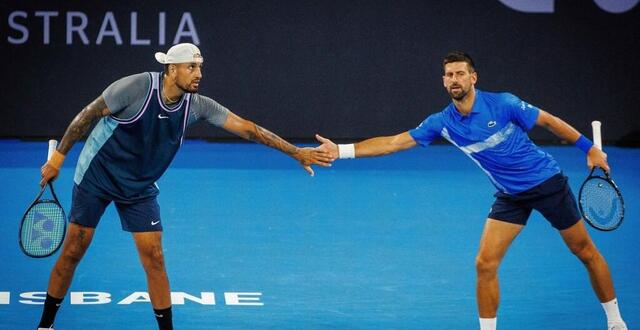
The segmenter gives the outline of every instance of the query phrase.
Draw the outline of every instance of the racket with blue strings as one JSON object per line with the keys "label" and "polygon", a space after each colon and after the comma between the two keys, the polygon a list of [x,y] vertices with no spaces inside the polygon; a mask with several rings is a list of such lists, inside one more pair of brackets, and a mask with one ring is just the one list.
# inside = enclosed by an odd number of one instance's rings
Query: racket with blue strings
{"label": "racket with blue strings", "polygon": [[[66,218],[65,213],[54,191],[52,182],[50,181],[42,187],[35,199],[27,209],[21,221],[19,232],[19,244],[22,250],[27,256],[37,258],[47,257],[55,253],[60,247],[64,239],[66,232]],[[57,147],[57,141],[50,139],[49,144],[48,160],[51,156]],[[43,195],[48,185],[51,194],[51,198],[44,198]]]}
{"label": "racket with blue strings", "polygon": [[[603,231],[611,231],[617,229],[621,224],[624,218],[625,209],[622,194],[608,172],[598,167],[602,174],[598,174],[595,166],[582,185],[579,192],[579,207],[585,221],[594,228]],[[601,133],[601,123],[595,120],[592,124],[594,145],[602,150]]]}

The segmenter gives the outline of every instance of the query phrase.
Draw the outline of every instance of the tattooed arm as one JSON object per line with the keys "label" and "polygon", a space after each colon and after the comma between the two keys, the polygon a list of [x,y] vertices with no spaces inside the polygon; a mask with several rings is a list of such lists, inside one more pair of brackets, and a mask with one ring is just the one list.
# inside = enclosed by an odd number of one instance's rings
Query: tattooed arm
{"label": "tattooed arm", "polygon": [[100,96],[88,105],[80,112],[77,114],[68,127],[57,149],[58,157],[57,155],[58,162],[53,162],[49,161],[42,166],[41,171],[42,178],[39,184],[42,186],[51,180],[56,178],[59,173],[59,169],[64,157],[72,147],[74,143],[84,137],[91,127],[101,118],[111,113],[105,102],[104,98]]}
{"label": "tattooed arm", "polygon": [[300,163],[309,174],[313,176],[314,174],[311,164],[326,166],[330,166],[330,157],[328,153],[321,150],[310,148],[299,148],[291,144],[277,135],[264,128],[259,126],[252,122],[244,119],[230,112],[222,128],[245,139],[263,144],[283,152],[300,162]]}
{"label": "tattooed arm", "polygon": [[77,141],[84,137],[91,127],[101,118],[110,114],[110,111],[107,106],[103,97],[100,96],[84,108],[81,112],[77,114],[68,127],[57,149],[61,153],[66,155],[76,141]]}

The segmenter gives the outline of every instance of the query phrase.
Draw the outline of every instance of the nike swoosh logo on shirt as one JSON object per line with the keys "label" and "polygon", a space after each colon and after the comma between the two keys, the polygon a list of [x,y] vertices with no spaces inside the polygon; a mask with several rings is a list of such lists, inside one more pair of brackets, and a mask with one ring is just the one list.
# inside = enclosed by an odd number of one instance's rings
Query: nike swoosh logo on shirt
{"label": "nike swoosh logo on shirt", "polygon": [[161,221],[151,221],[151,225],[155,225],[159,223]]}
{"label": "nike swoosh logo on shirt", "polygon": [[165,119],[170,117],[166,116],[165,116],[161,114],[159,114],[158,117],[160,119]]}

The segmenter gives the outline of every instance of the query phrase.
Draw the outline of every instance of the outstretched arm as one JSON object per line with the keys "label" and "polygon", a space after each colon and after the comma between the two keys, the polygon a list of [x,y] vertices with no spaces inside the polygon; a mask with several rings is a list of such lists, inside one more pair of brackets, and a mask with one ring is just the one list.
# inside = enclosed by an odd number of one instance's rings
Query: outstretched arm
{"label": "outstretched arm", "polygon": [[44,164],[41,168],[41,177],[40,186],[44,186],[49,181],[56,178],[59,174],[59,170],[67,153],[71,149],[75,142],[84,137],[91,127],[101,118],[110,114],[110,111],[107,106],[103,97],[101,96],[93,101],[77,114],[68,127],[51,159]]}
{"label": "outstretched arm", "polygon": [[299,161],[306,171],[313,176],[314,172],[311,166],[313,164],[323,166],[330,166],[331,159],[326,151],[313,148],[299,148],[286,141],[277,135],[264,128],[259,126],[252,122],[244,119],[230,112],[222,128],[245,139],[263,144],[281,151]]}
{"label": "outstretched arm", "polygon": [[[326,151],[330,154],[332,160],[339,158],[368,157],[380,156],[393,153],[413,147],[417,144],[411,135],[408,131],[392,136],[386,136],[370,138],[351,145],[337,145],[330,140],[318,135],[315,136],[322,144],[319,148]],[[351,156],[351,150],[353,154]]]}
{"label": "outstretched arm", "polygon": [[[539,115],[536,121],[536,125],[544,127],[555,135],[562,139],[575,144],[582,135],[573,127],[559,118],[541,109]],[[598,148],[592,145],[587,154],[587,160],[589,168],[596,166],[600,167],[608,172],[610,169],[607,160],[607,155]]]}

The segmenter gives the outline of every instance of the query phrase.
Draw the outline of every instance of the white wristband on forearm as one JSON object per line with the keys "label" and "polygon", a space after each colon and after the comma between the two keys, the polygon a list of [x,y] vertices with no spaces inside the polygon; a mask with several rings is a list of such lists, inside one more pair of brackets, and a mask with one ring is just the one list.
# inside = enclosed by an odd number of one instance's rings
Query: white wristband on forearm
{"label": "white wristband on forearm", "polygon": [[354,144],[340,144],[338,145],[339,157],[340,159],[355,158],[355,148]]}

